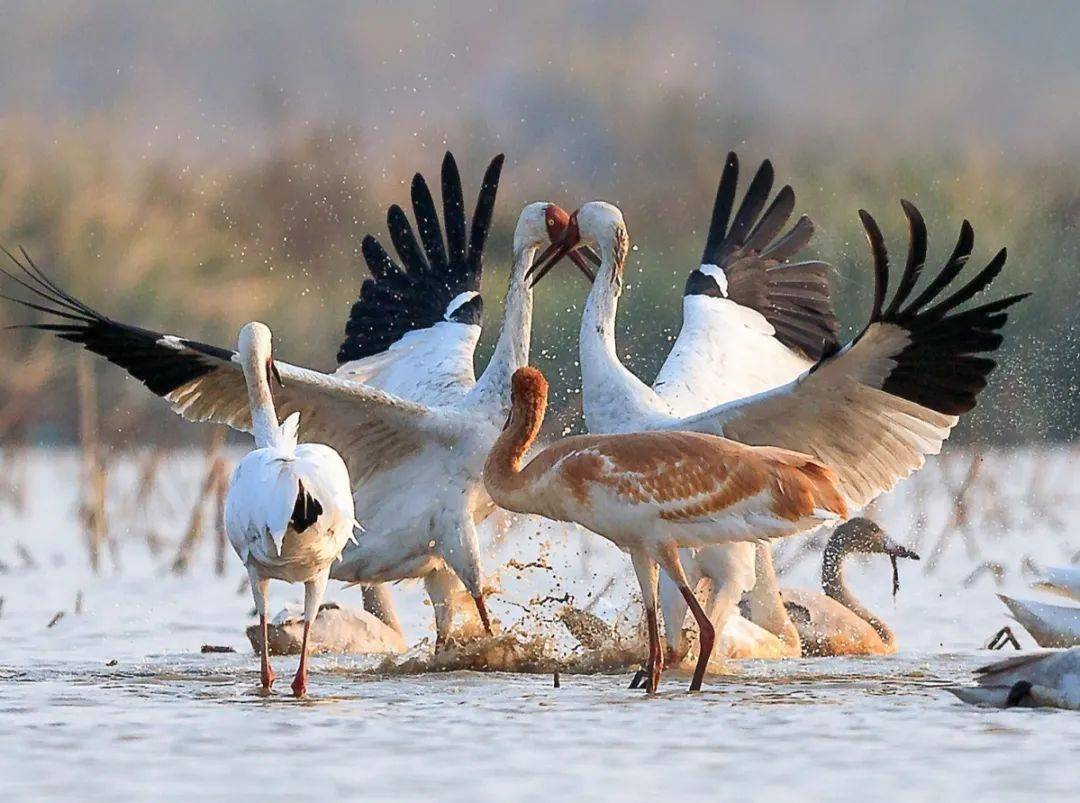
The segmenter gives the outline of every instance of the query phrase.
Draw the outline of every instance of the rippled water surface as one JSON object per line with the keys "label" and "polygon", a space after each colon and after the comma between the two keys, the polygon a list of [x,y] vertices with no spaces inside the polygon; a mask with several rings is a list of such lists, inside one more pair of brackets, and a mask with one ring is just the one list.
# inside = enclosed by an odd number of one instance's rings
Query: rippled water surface
{"label": "rippled water surface", "polygon": [[[732,663],[727,673],[710,677],[702,694],[687,695],[685,676],[667,675],[655,700],[626,688],[630,673],[562,676],[557,690],[548,674],[454,672],[393,675],[376,671],[376,660],[357,656],[314,657],[308,699],[296,702],[286,694],[296,657],[275,658],[279,690],[267,697],[257,691],[257,664],[243,634],[251,603],[237,588],[242,572],[232,555],[224,578],[212,575],[209,549],[186,578],[173,576],[139,544],[124,545],[122,571],[94,577],[87,570],[67,491],[58,490],[52,504],[20,513],[5,510],[0,525],[0,557],[9,570],[0,577],[0,791],[4,799],[63,798],[124,800],[345,795],[376,799],[542,800],[563,799],[812,799],[1040,799],[1075,796],[1080,714],[1030,710],[990,711],[965,706],[943,689],[967,681],[973,668],[997,657],[978,648],[1005,619],[989,576],[963,588],[970,557],[957,548],[932,575],[908,569],[895,604],[888,595],[888,566],[853,566],[852,585],[895,626],[902,646],[895,657]],[[1080,543],[1047,527],[1031,528],[988,542],[986,556],[1015,566],[1026,552],[1057,561]],[[603,550],[582,559],[578,533],[560,545],[569,556],[562,572],[578,571],[584,584],[599,588],[625,568],[620,554]],[[411,644],[430,637],[429,612],[416,585],[395,590]],[[541,581],[526,572],[504,577],[495,610],[506,625]],[[797,567],[789,582],[810,584],[815,570],[812,561]],[[231,645],[237,653],[201,655],[201,644]],[[1006,575],[1004,589],[1020,592],[1026,581],[1016,571]],[[300,593],[274,584],[275,607]],[[20,542],[32,552],[35,566],[24,566],[16,549]],[[358,593],[334,588],[333,597],[358,604]],[[899,507],[886,511],[894,533],[902,521]],[[543,538],[522,536],[516,554]],[[544,554],[555,565],[559,544]],[[75,596],[82,591],[82,613],[75,613]],[[61,609],[66,613],[52,628],[46,625]]]}

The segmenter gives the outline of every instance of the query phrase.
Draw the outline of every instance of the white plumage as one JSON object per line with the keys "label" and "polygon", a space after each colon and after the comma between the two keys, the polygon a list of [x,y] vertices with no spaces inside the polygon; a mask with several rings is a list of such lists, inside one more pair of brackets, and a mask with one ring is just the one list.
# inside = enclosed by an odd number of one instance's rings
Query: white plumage
{"label": "white plumage", "polygon": [[260,619],[262,686],[268,690],[273,681],[267,648],[268,580],[305,583],[304,636],[299,667],[291,688],[298,697],[306,693],[308,636],[325,592],[332,562],[338,559],[357,526],[349,472],[341,456],[327,445],[310,443],[297,446],[300,412],[295,412],[279,426],[270,387],[270,376],[278,373],[272,358],[270,329],[255,321],[242,327],[237,348],[248,392],[252,426],[257,448],[243,458],[233,473],[225,504],[225,527],[230,542],[248,571],[255,604]]}
{"label": "white plumage", "polygon": [[[272,578],[293,582],[304,582],[340,555],[347,541],[353,540],[354,513],[348,470],[339,454],[324,444],[296,444],[300,413],[293,413],[280,427],[280,443],[253,450],[240,461],[233,474],[225,509],[226,530],[234,549],[245,564],[252,559]],[[292,533],[289,544],[285,544],[296,502],[302,492],[318,501],[324,512],[302,534]]]}
{"label": "white plumage", "polygon": [[[443,161],[443,226],[423,176],[414,177],[412,195],[420,241],[401,207],[391,206],[387,226],[402,263],[398,265],[372,236],[364,238],[362,250],[371,272],[347,324],[337,372],[330,374],[280,362],[275,364],[284,383],[275,400],[280,415],[301,414],[305,439],[328,443],[344,458],[354,487],[354,503],[366,529],[332,568],[333,578],[366,585],[423,577],[434,606],[438,644],[446,638],[450,620],[447,604],[460,581],[472,596],[487,630],[491,632],[483,596],[482,567],[476,525],[495,508],[482,485],[482,464],[509,410],[509,377],[528,358],[533,300],[531,286],[523,279],[536,251],[564,226],[569,216],[555,205],[534,202],[522,211],[513,241],[513,261],[500,336],[485,371],[477,380],[472,366],[483,306],[478,294],[483,251],[491,222],[503,156],[490,163],[469,225],[457,166],[449,152]],[[253,426],[239,358],[232,350],[111,320],[59,288],[28,260],[20,266],[26,278],[9,277],[38,296],[28,307],[54,315],[62,322],[39,325],[119,364],[188,420],[220,423],[248,432]]]}
{"label": "white plumage", "polygon": [[1022,707],[1042,707],[1080,710],[1080,646],[1069,650],[1037,652],[1012,657],[976,670],[977,686],[946,687],[960,699],[971,704],[1001,708]]}
{"label": "white plumage", "polygon": [[1074,601],[1080,602],[1080,567],[1072,566],[1058,566],[1056,567],[1049,567],[1042,571],[1038,580],[1031,585],[1034,588],[1063,596]]}
{"label": "white plumage", "polygon": [[[996,363],[986,355],[1000,347],[1007,309],[1025,296],[1015,295],[956,313],[956,309],[991,284],[1005,263],[1005,250],[957,290],[953,285],[973,247],[973,231],[965,221],[951,258],[920,292],[914,292],[926,260],[926,229],[917,208],[902,202],[910,227],[909,255],[892,299],[886,303],[889,270],[883,239],[874,219],[859,211],[874,259],[875,303],[867,326],[850,344],[838,349],[823,275],[807,263],[771,269],[797,271],[787,286],[764,265],[755,271],[753,249],[766,247],[782,227],[794,198],[783,190],[758,223],[753,222],[766,201],[760,185],[749,208],[745,201],[725,235],[730,204],[721,204],[705,250],[730,251],[732,277],[713,293],[722,303],[735,295],[735,275],[755,292],[771,296],[760,314],[787,343],[821,353],[812,365],[784,385],[687,413],[676,409],[673,399],[691,392],[695,377],[708,377],[711,367],[722,362],[708,339],[690,338],[679,347],[685,366],[667,366],[660,389],[650,388],[620,363],[615,344],[615,322],[629,240],[620,210],[602,201],[585,204],[572,216],[567,235],[542,255],[533,269],[541,276],[570,249],[583,244],[599,246],[604,259],[585,304],[580,332],[583,409],[591,431],[615,433],[650,430],[694,431],[724,437],[749,445],[776,446],[811,455],[835,470],[848,508],[855,511],[922,466],[927,454],[936,454],[963,412],[971,409]],[[809,238],[806,225],[796,227],[760,254],[771,259],[791,254]],[[688,283],[715,282],[708,272],[694,271]],[[744,326],[754,318],[734,309]],[[797,362],[788,358],[781,370],[792,371]],[[746,383],[768,381],[746,373]],[[664,386],[675,388],[670,398],[663,397]],[[755,320],[757,330],[765,337],[768,331]]]}

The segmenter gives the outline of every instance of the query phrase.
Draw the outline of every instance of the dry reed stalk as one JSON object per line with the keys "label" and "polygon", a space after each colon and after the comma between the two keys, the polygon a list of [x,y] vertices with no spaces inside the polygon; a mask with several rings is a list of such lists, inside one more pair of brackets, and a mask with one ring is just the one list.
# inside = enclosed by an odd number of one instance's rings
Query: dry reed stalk
{"label": "dry reed stalk", "polygon": [[36,561],[33,555],[23,543],[19,542],[16,545],[16,551],[25,569],[33,569],[37,566]]}
{"label": "dry reed stalk", "polygon": [[206,470],[199,494],[192,509],[188,527],[184,537],[179,545],[172,564],[172,571],[176,574],[186,573],[194,553],[202,539],[206,505],[213,498],[221,483],[221,476],[227,476],[226,464],[222,454],[225,435],[224,427],[213,427],[206,451]]}
{"label": "dry reed stalk", "polygon": [[225,529],[225,502],[229,486],[230,468],[226,460],[221,460],[218,468],[213,499],[215,518],[215,574],[220,577],[225,575],[227,555],[227,541]]}
{"label": "dry reed stalk", "polygon": [[[955,489],[951,513],[934,547],[924,562],[924,573],[930,575],[937,568],[946,547],[954,535],[959,533],[963,539],[968,553],[972,560],[980,560],[981,554],[970,530],[972,499],[980,490],[978,482],[983,468],[983,456],[977,453],[971,454],[967,470],[958,487],[952,486],[943,462],[942,469],[943,484],[951,490]],[[956,463],[968,456],[967,454],[957,455]]]}
{"label": "dry reed stalk", "polygon": [[96,574],[100,571],[102,546],[108,540],[106,512],[106,473],[101,457],[101,447],[99,438],[96,384],[92,365],[86,354],[80,354],[77,360],[77,378],[79,409],[79,430],[82,459],[82,497],[80,509],[91,567]]}

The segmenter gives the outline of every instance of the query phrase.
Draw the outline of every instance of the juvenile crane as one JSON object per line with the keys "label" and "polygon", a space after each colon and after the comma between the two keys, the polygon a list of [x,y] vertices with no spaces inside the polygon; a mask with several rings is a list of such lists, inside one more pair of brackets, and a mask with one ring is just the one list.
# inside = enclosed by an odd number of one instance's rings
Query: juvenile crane
{"label": "juvenile crane", "polygon": [[539,371],[528,366],[515,372],[512,382],[512,406],[508,424],[487,458],[484,474],[488,490],[495,503],[514,512],[541,515],[558,521],[574,522],[606,538],[630,554],[644,600],[649,637],[647,692],[656,693],[663,664],[657,613],[659,566],[674,580],[698,623],[701,647],[690,690],[700,690],[714,638],[712,625],[687,582],[679,557],[679,547],[702,547],[736,541],[776,538],[793,535],[848,515],[835,472],[808,456],[780,448],[748,446],[711,435],[688,432],[650,432],[613,435],[586,435],[562,439],[544,449],[523,467],[523,458],[537,437],[547,404],[547,383]]}

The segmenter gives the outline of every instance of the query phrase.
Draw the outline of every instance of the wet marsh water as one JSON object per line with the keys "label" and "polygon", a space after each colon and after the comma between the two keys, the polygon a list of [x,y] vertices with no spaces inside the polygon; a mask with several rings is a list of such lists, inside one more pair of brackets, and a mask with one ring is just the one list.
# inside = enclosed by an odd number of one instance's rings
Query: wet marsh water
{"label": "wet marsh water", "polygon": [[[627,689],[630,669],[612,674],[563,674],[557,690],[550,674],[467,672],[387,673],[369,656],[318,656],[313,659],[309,698],[298,702],[287,695],[296,657],[276,657],[277,691],[265,697],[257,689],[257,664],[243,633],[252,602],[236,588],[242,572],[231,554],[225,577],[212,575],[208,551],[188,577],[176,577],[139,545],[124,546],[122,571],[95,577],[88,572],[67,492],[61,488],[50,506],[2,514],[0,557],[10,570],[0,577],[0,792],[4,799],[215,799],[256,794],[266,799],[336,796],[402,800],[701,799],[925,799],[929,798],[1044,799],[1075,796],[1080,715],[1036,710],[988,711],[962,705],[942,687],[968,681],[972,668],[998,657],[979,648],[1006,619],[989,576],[964,588],[970,567],[961,549],[949,553],[931,576],[902,566],[902,594],[890,600],[888,566],[853,565],[852,585],[895,626],[902,647],[895,657],[733,663],[695,695],[685,693],[687,677],[667,673],[656,699]],[[542,549],[559,593],[573,591],[580,600],[624,567],[621,554],[600,549],[583,560],[578,534],[549,542],[532,531],[517,540],[505,539],[496,552]],[[1044,555],[1049,562],[1080,546],[1070,534],[1029,528],[986,543],[986,557],[1016,564],[1023,553]],[[506,627],[531,597],[553,590],[528,571],[504,575],[494,608]],[[424,655],[430,613],[416,584],[394,590],[410,642]],[[785,582],[811,584],[816,566],[801,563]],[[300,593],[277,583],[271,590],[275,608]],[[1003,589],[1021,593],[1027,583],[1016,571],[1007,575]],[[16,543],[29,546],[37,566],[19,566]],[[201,644],[232,645],[236,653],[200,654]],[[334,588],[331,597],[359,605],[359,593]],[[84,611],[74,613],[74,596],[82,590]],[[46,624],[60,609],[67,612],[52,628]],[[900,514],[887,510],[895,532]]]}

